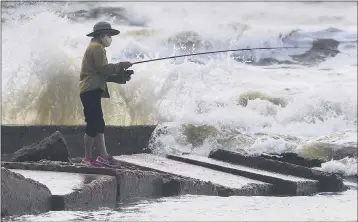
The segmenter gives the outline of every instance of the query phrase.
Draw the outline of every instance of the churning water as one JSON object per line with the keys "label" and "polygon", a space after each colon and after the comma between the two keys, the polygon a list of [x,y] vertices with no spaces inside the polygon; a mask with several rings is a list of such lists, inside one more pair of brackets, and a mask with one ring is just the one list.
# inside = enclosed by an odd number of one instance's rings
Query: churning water
{"label": "churning water", "polygon": [[189,195],[173,198],[163,198],[156,200],[144,200],[131,204],[119,205],[115,211],[108,209],[100,209],[97,211],[54,211],[39,215],[27,215],[9,218],[8,221],[222,221],[357,221],[357,190],[352,191],[348,191],[343,194],[321,194],[313,196],[293,197],[227,197],[193,196]]}
{"label": "churning water", "polygon": [[[135,73],[130,82],[125,85],[110,84],[111,98],[103,101],[105,120],[108,125],[159,124],[151,141],[150,148],[158,154],[170,152],[190,152],[206,156],[210,150],[220,148],[253,154],[267,153],[296,152],[308,157],[317,157],[328,160],[321,169],[346,175],[357,175],[357,4],[353,2],[309,3],[297,2],[185,2],[89,3],[2,3],[2,122],[8,124],[84,124],[79,96],[78,83],[82,57],[89,40],[85,35],[91,31],[94,24],[102,20],[111,22],[113,26],[121,31],[120,35],[113,38],[113,43],[107,51],[111,62],[116,62],[124,60],[137,61],[187,53],[238,48],[257,47],[296,46],[313,47],[309,49],[262,50],[213,54],[139,64],[132,67]],[[350,55],[315,49],[321,47],[339,50]]]}

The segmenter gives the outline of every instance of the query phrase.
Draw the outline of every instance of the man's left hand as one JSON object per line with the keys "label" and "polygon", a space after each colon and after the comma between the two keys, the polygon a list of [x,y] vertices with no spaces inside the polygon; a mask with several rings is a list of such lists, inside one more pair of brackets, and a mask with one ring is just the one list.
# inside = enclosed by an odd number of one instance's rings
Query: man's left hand
{"label": "man's left hand", "polygon": [[119,84],[126,84],[126,82],[127,82],[131,79],[131,75],[135,73],[134,72],[133,70],[127,70],[123,71],[121,74],[117,74],[109,76],[108,77],[107,82],[113,82]]}

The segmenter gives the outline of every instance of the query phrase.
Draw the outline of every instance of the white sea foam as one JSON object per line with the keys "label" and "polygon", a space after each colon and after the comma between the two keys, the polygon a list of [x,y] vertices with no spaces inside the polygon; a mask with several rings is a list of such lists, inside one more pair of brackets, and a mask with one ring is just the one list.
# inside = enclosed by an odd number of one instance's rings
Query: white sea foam
{"label": "white sea foam", "polygon": [[323,165],[319,168],[317,169],[331,173],[336,173],[340,174],[344,176],[354,176],[358,175],[357,170],[357,158],[351,158],[347,157],[340,160],[332,160],[322,164]]}

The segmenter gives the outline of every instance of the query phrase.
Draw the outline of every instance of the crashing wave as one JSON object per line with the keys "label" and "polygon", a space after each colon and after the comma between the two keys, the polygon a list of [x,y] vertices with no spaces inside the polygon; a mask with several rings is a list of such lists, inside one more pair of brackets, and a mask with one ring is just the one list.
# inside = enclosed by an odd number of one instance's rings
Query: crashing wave
{"label": "crashing wave", "polygon": [[[323,62],[330,58],[337,56],[339,54],[338,47],[341,43],[339,41],[332,39],[317,39],[312,42],[310,48],[304,52],[300,54],[294,54],[288,55],[288,59],[280,59],[276,57],[255,58],[254,54],[249,54],[249,56],[242,56],[242,53],[234,53],[233,56],[234,59],[239,62],[244,62],[252,65],[261,66],[265,66],[277,64],[280,65],[284,64],[289,65],[296,65],[313,66]],[[288,46],[291,47],[300,47],[300,45],[295,46]],[[302,46],[307,48],[307,45]],[[286,49],[280,49],[282,51]],[[272,50],[275,51],[275,49]]]}
{"label": "crashing wave", "polygon": [[331,160],[326,162],[321,165],[321,167],[317,167],[316,169],[327,172],[339,174],[346,177],[353,176],[358,177],[357,168],[357,157],[349,158],[351,157],[344,157],[344,158],[337,160]]}
{"label": "crashing wave", "polygon": [[238,97],[237,103],[238,104],[245,107],[247,106],[249,101],[257,99],[269,101],[271,103],[278,106],[284,107],[287,105],[287,101],[283,98],[276,97],[272,97],[264,94],[264,93],[257,91],[251,91],[243,93]]}
{"label": "crashing wave", "polygon": [[178,33],[174,36],[169,38],[168,40],[168,44],[173,45],[173,47],[177,48],[183,51],[184,52],[193,52],[199,49],[200,50],[207,50],[211,48],[212,48],[212,44],[210,42],[203,40],[199,34],[193,31],[185,31]]}
{"label": "crashing wave", "polygon": [[61,12],[62,16],[66,16],[69,19],[76,22],[79,22],[91,19],[91,20],[102,19],[107,19],[111,20],[113,19],[114,24],[120,24],[127,23],[129,19],[128,18],[128,13],[126,9],[122,7],[94,7],[96,8],[88,9],[89,10],[83,9],[72,12]]}

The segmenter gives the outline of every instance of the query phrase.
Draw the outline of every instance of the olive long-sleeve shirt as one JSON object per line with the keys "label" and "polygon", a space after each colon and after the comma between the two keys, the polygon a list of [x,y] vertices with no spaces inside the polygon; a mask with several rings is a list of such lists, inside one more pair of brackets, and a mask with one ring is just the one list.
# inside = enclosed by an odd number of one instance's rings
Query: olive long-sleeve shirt
{"label": "olive long-sleeve shirt", "polygon": [[80,89],[80,93],[92,90],[98,89],[102,89],[104,92],[102,96],[104,98],[110,98],[107,86],[107,79],[109,75],[118,74],[124,70],[121,65],[121,63],[113,64],[108,64],[105,48],[97,39],[93,38],[90,42],[85,52],[82,62],[79,85]]}

